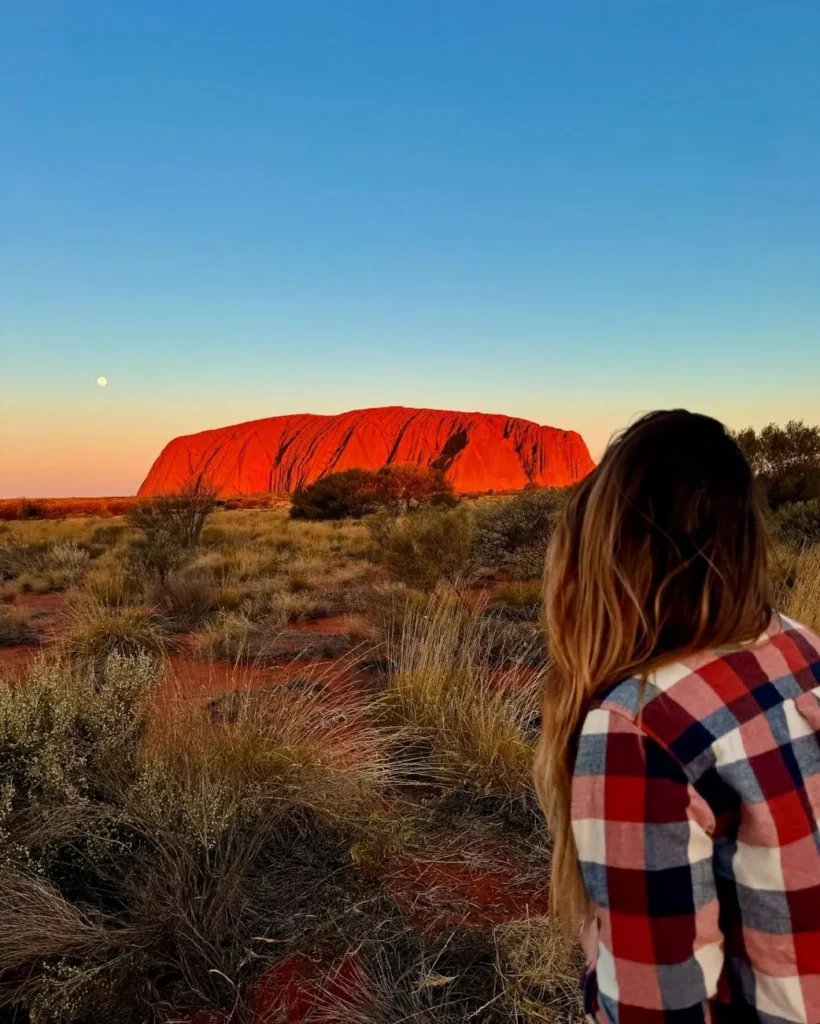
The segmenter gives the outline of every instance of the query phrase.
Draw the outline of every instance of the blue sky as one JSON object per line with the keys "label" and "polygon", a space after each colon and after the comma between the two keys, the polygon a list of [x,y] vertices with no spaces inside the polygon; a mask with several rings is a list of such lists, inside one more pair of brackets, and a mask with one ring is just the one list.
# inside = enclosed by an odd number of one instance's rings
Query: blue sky
{"label": "blue sky", "polygon": [[438,2],[85,2],[8,4],[0,17],[0,333],[0,492],[7,495],[133,493],[163,443],[176,434],[266,415],[396,404],[500,411],[582,431],[597,456],[610,433],[649,407],[682,405],[713,413],[734,426],[798,417],[817,423],[820,348],[820,4],[808,2]]}

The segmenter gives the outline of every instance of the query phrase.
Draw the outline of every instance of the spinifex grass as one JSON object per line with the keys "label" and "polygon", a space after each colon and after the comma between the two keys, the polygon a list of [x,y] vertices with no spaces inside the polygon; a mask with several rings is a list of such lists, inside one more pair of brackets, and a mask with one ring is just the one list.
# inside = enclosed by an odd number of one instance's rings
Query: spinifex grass
{"label": "spinifex grass", "polygon": [[532,672],[518,688],[505,686],[490,653],[494,623],[477,618],[455,591],[441,588],[426,602],[410,602],[400,627],[387,637],[387,657],[394,666],[382,701],[386,717],[408,735],[429,747],[430,766],[442,784],[517,801],[530,791],[532,748],[526,732],[537,710],[540,679]]}

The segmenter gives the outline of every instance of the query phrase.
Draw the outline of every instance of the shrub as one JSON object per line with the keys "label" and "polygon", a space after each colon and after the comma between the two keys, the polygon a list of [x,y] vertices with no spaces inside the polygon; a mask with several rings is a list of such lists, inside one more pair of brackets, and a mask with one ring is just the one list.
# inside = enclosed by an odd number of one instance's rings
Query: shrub
{"label": "shrub", "polygon": [[292,519],[323,519],[334,520],[348,517],[359,518],[374,511],[378,506],[376,490],[376,474],[368,470],[354,468],[322,478],[307,486],[299,488],[294,492],[290,514]]}
{"label": "shrub", "polygon": [[24,543],[13,535],[0,545],[0,580],[5,581],[15,580],[24,573],[37,571],[41,569],[48,545],[44,543],[30,544]]}
{"label": "shrub", "polygon": [[130,658],[112,652],[98,675],[75,669],[65,663],[40,657],[30,664],[25,686],[0,686],[0,777],[4,782],[7,811],[36,804],[61,807],[100,794],[118,773],[132,771],[150,711],[150,696],[159,678],[157,662],[142,652]]}
{"label": "shrub", "polygon": [[123,523],[116,523],[114,524],[106,524],[95,528],[90,537],[90,544],[97,545],[108,547],[113,547],[123,538],[127,531],[127,526]]}
{"label": "shrub", "polygon": [[89,562],[89,552],[72,540],[42,541],[27,544],[13,536],[0,545],[0,581],[15,581],[18,590],[42,593],[63,590],[77,582]]}
{"label": "shrub", "polygon": [[451,483],[444,476],[442,471],[413,464],[405,464],[384,467],[378,471],[377,489],[380,495],[379,504],[395,514],[399,514],[414,511],[430,504],[442,506],[453,506],[456,502]]}
{"label": "shrub", "polygon": [[53,543],[48,547],[45,560],[48,569],[66,574],[73,578],[78,577],[88,564],[89,554],[87,550],[79,546],[74,540],[61,540]]}
{"label": "shrub", "polygon": [[377,557],[396,579],[410,586],[429,591],[442,581],[455,585],[469,580],[473,573],[472,554],[472,519],[465,508],[450,509],[430,508],[394,519],[387,514],[376,515],[369,524]]}
{"label": "shrub", "polygon": [[7,647],[28,644],[36,642],[39,634],[32,628],[28,616],[23,612],[0,606],[0,647]]}
{"label": "shrub", "polygon": [[504,571],[515,580],[532,580],[542,575],[549,539],[565,505],[568,490],[562,487],[521,492],[513,498],[482,503],[475,509],[475,555],[480,564],[488,569]]}
{"label": "shrub", "polygon": [[216,491],[203,481],[198,481],[178,492],[152,497],[129,509],[125,515],[126,524],[141,532],[141,536],[132,542],[129,554],[132,565],[157,576],[163,583],[168,573],[190,561],[197,546],[207,519],[215,507]]}
{"label": "shrub", "polygon": [[305,487],[297,489],[293,496],[290,514],[292,519],[335,520],[349,517],[360,518],[383,508],[395,514],[415,510],[429,504],[449,504],[453,502],[452,487],[440,471],[414,465],[386,466],[377,471],[356,468],[328,475]]}
{"label": "shrub", "polygon": [[820,497],[809,501],[795,502],[781,506],[773,515],[773,520],[777,534],[785,541],[799,545],[811,544],[820,542]]}

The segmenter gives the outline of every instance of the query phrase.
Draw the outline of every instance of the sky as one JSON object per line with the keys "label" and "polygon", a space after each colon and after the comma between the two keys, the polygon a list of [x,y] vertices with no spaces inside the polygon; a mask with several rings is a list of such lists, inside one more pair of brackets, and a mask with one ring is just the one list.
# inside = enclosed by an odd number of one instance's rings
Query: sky
{"label": "sky", "polygon": [[54,2],[28,0],[0,11],[0,496],[133,494],[160,450],[173,436],[265,416],[395,404],[506,413],[581,432],[597,458],[611,433],[651,408],[683,406],[715,415],[733,427],[820,417],[820,5],[814,0],[618,0],[389,0]]}

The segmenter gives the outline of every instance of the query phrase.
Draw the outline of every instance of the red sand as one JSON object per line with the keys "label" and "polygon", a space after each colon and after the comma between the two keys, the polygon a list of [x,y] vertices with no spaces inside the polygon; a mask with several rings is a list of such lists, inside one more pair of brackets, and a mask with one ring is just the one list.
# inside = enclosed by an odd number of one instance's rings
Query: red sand
{"label": "red sand", "polygon": [[224,495],[272,491],[290,492],[325,475],[353,468],[377,469],[386,465],[414,464],[441,469],[457,491],[464,493],[523,489],[526,485],[559,486],[576,482],[595,467],[580,434],[502,415],[388,407],[354,411],[334,416],[302,414],[273,417],[176,438],[166,445],[140,488],[141,496],[176,490],[205,473]]}
{"label": "red sand", "polygon": [[472,927],[546,914],[548,909],[548,891],[546,885],[522,887],[521,874],[513,863],[492,867],[449,861],[421,861],[408,859],[394,864],[387,873],[386,880],[398,902],[409,914],[417,927],[439,931],[447,927]]}
{"label": "red sand", "polygon": [[179,699],[202,698],[228,692],[263,689],[276,684],[284,685],[296,681],[303,681],[307,684],[320,684],[347,691],[350,686],[359,685],[366,677],[366,673],[344,659],[317,659],[303,660],[283,659],[266,665],[239,665],[201,660],[187,655],[173,655],[170,659],[170,669],[157,694],[158,705],[162,706]]}

